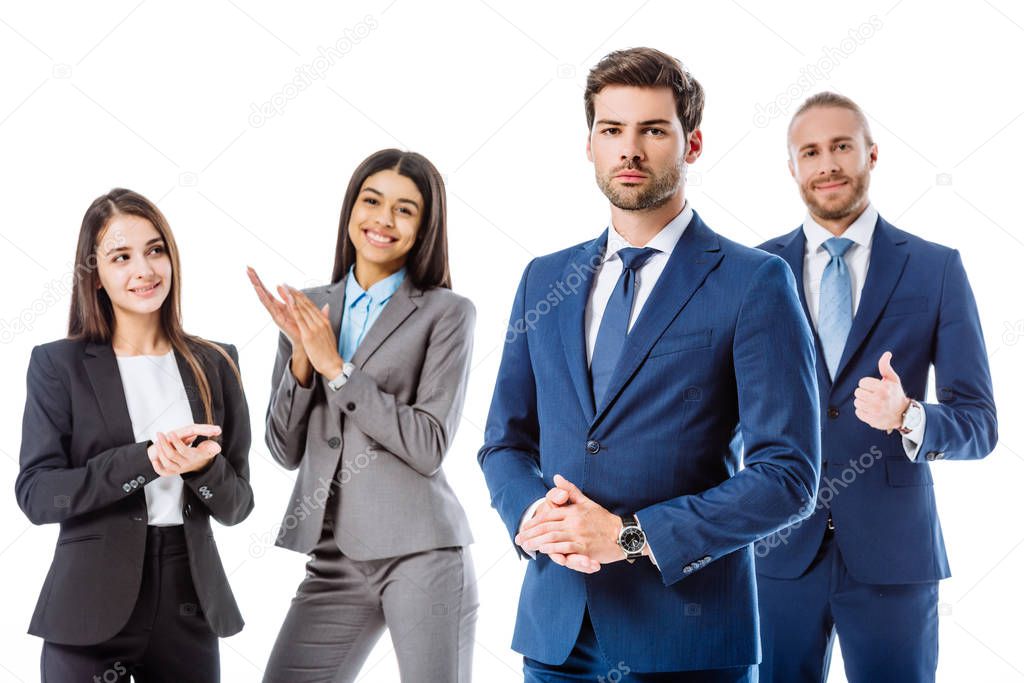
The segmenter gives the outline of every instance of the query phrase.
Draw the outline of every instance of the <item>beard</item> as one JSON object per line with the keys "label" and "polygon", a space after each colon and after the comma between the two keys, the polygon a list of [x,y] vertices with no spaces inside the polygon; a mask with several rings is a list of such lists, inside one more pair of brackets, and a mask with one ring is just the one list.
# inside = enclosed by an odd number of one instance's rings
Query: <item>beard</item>
{"label": "beard", "polygon": [[800,185],[800,193],[805,204],[813,215],[826,220],[838,220],[846,217],[858,210],[867,194],[869,185],[869,171],[865,171],[856,175],[834,175],[825,180],[817,181],[815,185],[825,184],[845,180],[849,182],[848,189],[848,198],[842,200],[838,197],[827,203],[820,201],[813,189],[805,185]]}
{"label": "beard", "polygon": [[[639,164],[629,163],[612,171],[608,175],[595,174],[598,186],[613,206],[625,210],[647,210],[662,206],[673,196],[679,187],[686,165],[681,158],[676,165],[668,168],[662,173],[655,173],[651,168],[641,168]],[[643,186],[627,186],[616,183],[615,175],[626,170],[635,170],[645,172],[648,176]]]}

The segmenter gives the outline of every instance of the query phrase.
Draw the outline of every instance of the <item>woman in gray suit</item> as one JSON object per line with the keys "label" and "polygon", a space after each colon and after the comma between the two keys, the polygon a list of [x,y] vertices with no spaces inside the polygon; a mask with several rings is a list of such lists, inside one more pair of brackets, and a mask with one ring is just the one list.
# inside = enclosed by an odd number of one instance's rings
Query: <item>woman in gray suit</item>
{"label": "woman in gray suit", "polygon": [[280,285],[276,299],[249,268],[253,288],[281,331],[266,424],[266,441],[273,456],[284,468],[300,470],[276,545],[310,555],[306,576],[300,584],[266,667],[264,682],[353,681],[385,627],[389,628],[403,681],[469,681],[478,600],[468,546],[472,539],[467,519],[440,467],[459,423],[470,364],[475,313],[472,302],[452,292],[447,259],[445,191],[436,167],[419,154],[390,149],[372,154],[353,172],[342,207],[332,284],[301,291]]}

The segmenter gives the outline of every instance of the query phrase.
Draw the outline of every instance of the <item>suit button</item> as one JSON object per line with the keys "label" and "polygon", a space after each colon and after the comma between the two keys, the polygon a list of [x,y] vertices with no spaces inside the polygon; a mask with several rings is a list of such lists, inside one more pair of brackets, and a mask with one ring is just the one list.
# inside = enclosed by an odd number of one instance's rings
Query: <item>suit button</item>
{"label": "suit button", "polygon": [[840,413],[839,409],[831,405],[828,409],[827,414],[829,418],[834,419],[838,417]]}
{"label": "suit button", "polygon": [[336,437],[332,437],[327,441],[329,448],[335,449],[339,447],[341,443],[340,438]]}
{"label": "suit button", "polygon": [[934,452],[928,452],[925,457],[929,461],[933,461],[940,458],[940,454],[936,452],[932,451]]}
{"label": "suit button", "polygon": [[132,520],[137,522],[139,521],[143,521],[143,519],[141,516],[137,515],[133,515],[131,518]]}
{"label": "suit button", "polygon": [[585,446],[588,453],[592,454],[596,454],[600,451],[601,447],[600,443],[595,440],[588,440]]}
{"label": "suit button", "polygon": [[185,505],[183,512],[184,517],[189,518],[191,518],[192,511],[192,507],[190,503],[189,503]]}
{"label": "suit button", "polygon": [[346,410],[351,411],[355,410],[356,406],[353,402],[348,402],[346,405]]}

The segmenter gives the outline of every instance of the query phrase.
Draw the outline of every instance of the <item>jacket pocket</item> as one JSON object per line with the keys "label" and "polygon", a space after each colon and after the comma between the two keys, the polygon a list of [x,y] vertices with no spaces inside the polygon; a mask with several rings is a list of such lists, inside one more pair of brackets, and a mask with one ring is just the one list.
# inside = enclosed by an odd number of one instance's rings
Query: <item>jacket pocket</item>
{"label": "jacket pocket", "polygon": [[926,463],[918,463],[912,462],[903,455],[886,459],[886,472],[888,484],[894,487],[927,486],[934,485],[930,469]]}
{"label": "jacket pocket", "polygon": [[920,296],[892,299],[888,302],[881,317],[905,315],[916,313],[926,313],[928,300],[927,297]]}
{"label": "jacket pocket", "polygon": [[684,351],[710,347],[713,331],[709,328],[702,330],[681,334],[664,336],[655,344],[648,357],[656,357]]}
{"label": "jacket pocket", "polygon": [[98,534],[89,534],[87,535],[75,536],[59,539],[56,546],[61,546],[75,543],[102,539],[102,535]]}

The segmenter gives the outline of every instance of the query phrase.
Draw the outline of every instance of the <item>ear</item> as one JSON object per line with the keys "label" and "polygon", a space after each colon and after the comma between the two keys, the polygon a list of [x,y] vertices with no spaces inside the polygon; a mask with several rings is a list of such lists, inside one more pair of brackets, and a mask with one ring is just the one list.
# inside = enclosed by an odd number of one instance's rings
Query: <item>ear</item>
{"label": "ear", "polygon": [[702,133],[699,128],[691,132],[687,137],[688,148],[685,157],[685,161],[689,164],[694,163],[700,156],[703,150]]}
{"label": "ear", "polygon": [[591,137],[592,131],[588,131],[586,142],[586,156],[589,162],[593,162],[594,160],[591,144]]}
{"label": "ear", "polygon": [[873,143],[868,151],[869,159],[869,169],[873,169],[877,163],[878,155],[878,148],[877,143]]}
{"label": "ear", "polygon": [[787,166],[790,174],[793,179],[797,180],[795,172],[795,168],[791,155],[787,159]]}

